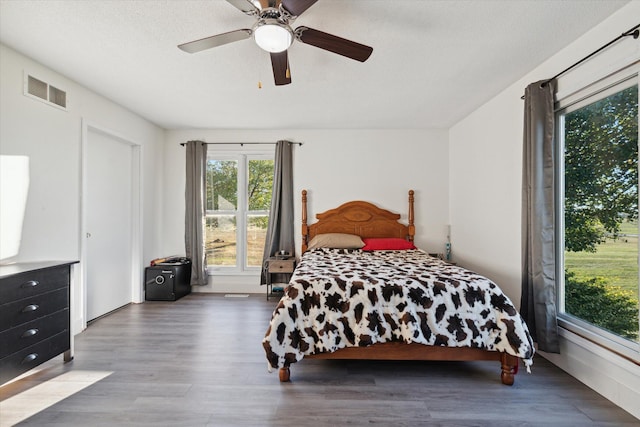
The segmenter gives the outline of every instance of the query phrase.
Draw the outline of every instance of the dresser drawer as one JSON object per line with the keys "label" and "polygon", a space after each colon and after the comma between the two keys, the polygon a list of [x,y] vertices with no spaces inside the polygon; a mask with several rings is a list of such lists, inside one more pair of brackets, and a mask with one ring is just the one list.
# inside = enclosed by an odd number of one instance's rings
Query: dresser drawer
{"label": "dresser drawer", "polygon": [[68,287],[58,290],[8,303],[0,306],[0,331],[6,330],[22,324],[48,315],[69,307]]}
{"label": "dresser drawer", "polygon": [[0,359],[0,384],[1,384],[27,371],[52,358],[62,353],[70,348],[70,335],[67,330],[48,339],[26,348]]}
{"label": "dresser drawer", "polygon": [[54,290],[69,286],[69,279],[70,269],[69,265],[59,266],[26,272],[3,278],[0,287],[0,304],[4,304]]}
{"label": "dresser drawer", "polygon": [[69,310],[65,309],[52,314],[23,324],[4,331],[0,333],[0,358],[2,358],[53,336],[59,333],[69,329]]}
{"label": "dresser drawer", "polygon": [[294,270],[294,260],[270,260],[268,264],[268,273],[292,273]]}

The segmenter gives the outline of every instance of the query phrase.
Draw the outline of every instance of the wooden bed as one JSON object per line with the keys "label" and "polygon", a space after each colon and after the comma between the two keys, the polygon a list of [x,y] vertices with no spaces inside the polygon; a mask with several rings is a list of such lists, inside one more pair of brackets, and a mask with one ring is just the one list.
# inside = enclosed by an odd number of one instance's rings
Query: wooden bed
{"label": "wooden bed", "polygon": [[[352,201],[338,207],[316,215],[317,222],[307,225],[307,190],[302,190],[302,254],[306,251],[309,243],[317,234],[330,233],[342,233],[353,234],[363,237],[395,237],[413,241],[415,233],[414,218],[414,190],[409,190],[408,226],[399,222],[400,215],[377,207],[370,203],[362,201]],[[400,342],[375,343],[367,347],[349,347],[340,349],[334,352],[306,355],[305,358],[316,359],[352,359],[375,360],[421,360],[462,361],[491,360],[499,361],[501,368],[501,380],[503,384],[510,385],[514,384],[514,376],[518,370],[519,358],[503,352],[461,347],[431,346],[420,344],[408,344]],[[280,381],[285,382],[290,380],[290,367],[284,367],[279,370]]]}

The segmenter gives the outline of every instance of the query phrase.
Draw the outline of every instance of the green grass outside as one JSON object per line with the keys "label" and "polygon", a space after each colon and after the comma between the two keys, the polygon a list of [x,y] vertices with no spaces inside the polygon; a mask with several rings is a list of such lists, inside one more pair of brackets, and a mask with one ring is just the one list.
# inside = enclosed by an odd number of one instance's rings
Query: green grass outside
{"label": "green grass outside", "polygon": [[[229,229],[225,230],[206,227],[207,237],[206,252],[208,265],[231,266],[236,266],[236,236],[235,229]],[[248,265],[260,267],[262,262],[266,232],[266,228],[249,227],[247,235],[248,243],[247,251]]]}
{"label": "green grass outside", "polygon": [[604,277],[608,279],[610,285],[617,286],[630,292],[638,300],[638,227],[637,222],[624,222],[621,227],[621,236],[616,239],[608,239],[598,246],[596,253],[582,252],[565,252],[565,268],[576,273],[576,278],[581,279],[596,277]]}

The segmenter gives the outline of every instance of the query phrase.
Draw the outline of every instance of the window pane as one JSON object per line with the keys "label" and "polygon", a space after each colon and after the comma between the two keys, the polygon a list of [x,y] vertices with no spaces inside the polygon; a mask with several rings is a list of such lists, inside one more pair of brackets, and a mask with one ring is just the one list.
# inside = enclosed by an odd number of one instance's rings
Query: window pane
{"label": "window pane", "polygon": [[264,215],[249,215],[247,223],[247,257],[246,264],[250,267],[259,267],[262,265],[262,261],[265,243],[268,220],[268,216]]}
{"label": "window pane", "polygon": [[565,312],[629,340],[638,342],[638,86],[636,85],[564,115],[565,181],[565,261]]}
{"label": "window pane", "polygon": [[238,162],[235,160],[208,160],[207,165],[207,204],[206,208],[208,211],[217,210],[236,210],[238,205],[237,187],[238,177]]}
{"label": "window pane", "polygon": [[272,188],[273,184],[273,174],[274,160],[249,160],[248,195],[248,211],[267,211],[270,209]]}
{"label": "window pane", "polygon": [[206,250],[207,264],[210,266],[236,266],[236,215],[215,215],[206,217]]}
{"label": "window pane", "polygon": [[210,152],[207,164],[207,198],[206,202],[207,218],[206,247],[208,265],[212,267],[227,267],[225,274],[231,271],[255,270],[261,268],[273,182],[274,161],[260,154],[252,155],[237,153],[217,153]]}

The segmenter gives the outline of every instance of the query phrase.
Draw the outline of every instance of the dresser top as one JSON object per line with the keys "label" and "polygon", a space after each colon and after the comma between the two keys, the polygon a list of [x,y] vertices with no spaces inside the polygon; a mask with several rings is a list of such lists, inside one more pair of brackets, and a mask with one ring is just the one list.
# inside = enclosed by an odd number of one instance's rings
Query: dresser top
{"label": "dresser top", "polygon": [[0,265],[0,279],[22,273],[38,270],[54,267],[71,265],[79,262],[77,261],[40,261],[36,262],[19,262],[12,264],[4,265]]}

